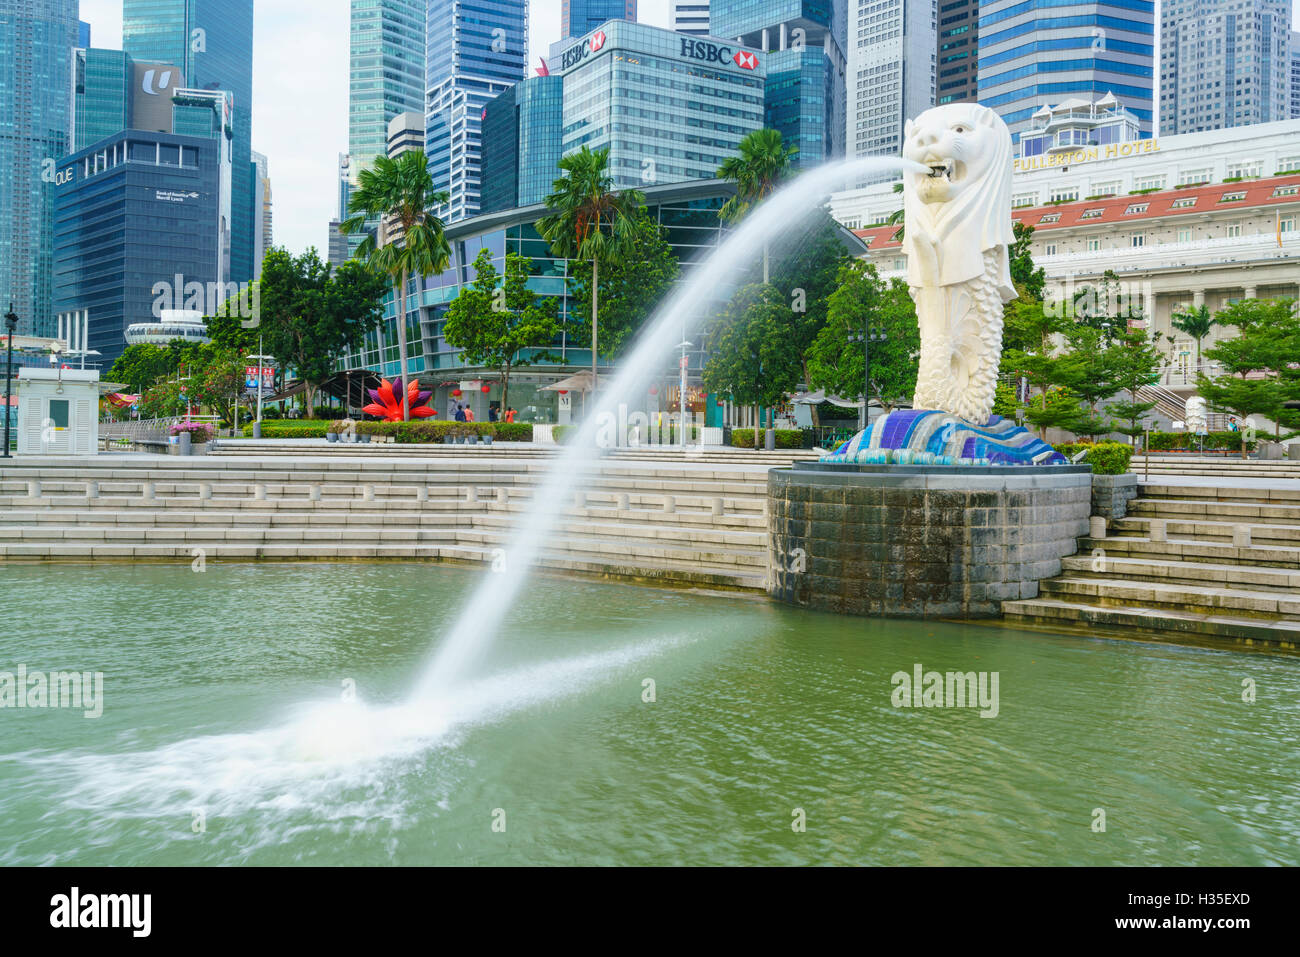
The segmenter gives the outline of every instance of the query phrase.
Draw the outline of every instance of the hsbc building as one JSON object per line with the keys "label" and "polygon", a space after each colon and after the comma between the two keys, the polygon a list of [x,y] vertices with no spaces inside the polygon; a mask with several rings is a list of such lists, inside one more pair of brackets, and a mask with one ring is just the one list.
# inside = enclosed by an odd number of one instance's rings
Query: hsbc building
{"label": "hsbc building", "polygon": [[618,187],[641,187],[716,177],[717,166],[735,153],[741,138],[764,125],[765,59],[762,51],[719,38],[690,36],[634,22],[615,19],[586,35],[552,47],[551,70],[564,76],[563,153],[575,152],[583,146],[610,150],[610,168]]}

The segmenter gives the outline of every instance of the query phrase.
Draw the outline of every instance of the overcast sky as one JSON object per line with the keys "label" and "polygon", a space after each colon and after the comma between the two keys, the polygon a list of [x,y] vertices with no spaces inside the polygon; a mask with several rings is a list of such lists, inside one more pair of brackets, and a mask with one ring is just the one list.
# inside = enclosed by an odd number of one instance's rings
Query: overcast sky
{"label": "overcast sky", "polygon": [[[328,222],[336,213],[336,154],[347,151],[349,26],[350,0],[256,0],[252,148],[268,156],[273,193],[275,242],[297,253],[312,245],[326,251]],[[92,25],[92,44],[101,48],[120,49],[122,0],[80,0],[81,18]],[[530,72],[560,33],[560,0],[530,0]],[[665,27],[669,21],[669,0],[639,0],[638,17],[644,22]],[[1295,0],[1295,22],[1300,24],[1300,0]]]}
{"label": "overcast sky", "polygon": [[[348,148],[348,116],[349,0],[255,0],[254,87],[252,148],[268,156],[274,207],[274,241],[296,253],[313,245],[326,252],[328,222],[336,214],[336,156]],[[122,0],[80,0],[80,18],[92,25],[92,45],[102,48],[121,49]],[[560,34],[560,0],[530,0],[530,72]],[[640,0],[638,18],[644,22],[667,27],[669,0]]]}

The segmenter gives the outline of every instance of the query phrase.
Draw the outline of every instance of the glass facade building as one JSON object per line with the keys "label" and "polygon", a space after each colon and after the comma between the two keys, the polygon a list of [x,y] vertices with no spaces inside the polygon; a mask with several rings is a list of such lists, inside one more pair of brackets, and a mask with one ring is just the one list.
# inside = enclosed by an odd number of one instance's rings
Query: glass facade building
{"label": "glass facade building", "polygon": [[549,193],[558,174],[558,164],[562,154],[563,98],[563,78],[557,75],[533,77],[523,81],[492,100],[485,109],[483,125],[481,212],[494,212],[542,202]]}
{"label": "glass facade building", "polygon": [[[914,0],[905,4],[891,0],[849,0],[854,34],[848,50],[848,105],[847,152],[854,156],[899,156],[902,151],[906,122],[935,104],[937,63],[936,0]],[[958,14],[950,11],[942,22],[947,22]],[[950,2],[943,5],[945,11],[954,5]]]}
{"label": "glass facade building", "polygon": [[709,13],[712,33],[769,54],[765,124],[780,131],[786,143],[800,150],[794,159],[796,166],[811,167],[846,154],[846,59],[848,16],[845,0],[711,0]]}
{"label": "glass facade building", "polygon": [[1154,3],[1150,0],[1101,0],[1097,2],[1070,2],[1066,0],[987,0],[979,5],[978,102],[996,110],[1008,124],[1016,143],[1037,110],[1072,98],[1090,102],[1110,93],[1121,99],[1141,122],[1143,137],[1152,135],[1154,68]]}
{"label": "glass facade building", "polygon": [[633,21],[637,20],[637,0],[562,0],[561,13],[561,40],[582,36],[590,32],[609,20],[622,19]]}
{"label": "glass facade building", "polygon": [[[127,327],[159,317],[161,310],[192,308],[207,314],[215,287],[220,301],[228,253],[232,140],[229,136],[205,137],[124,130],[66,158],[58,167],[62,176],[55,199],[54,287],[53,303],[56,314],[89,311],[90,324],[89,347],[103,354],[96,361],[107,371],[125,348]],[[192,91],[194,100],[222,95]]]}
{"label": "glass facade building", "polygon": [[585,147],[610,150],[609,170],[617,186],[643,188],[649,185],[715,178],[722,161],[734,155],[743,136],[764,126],[764,91],[768,59],[762,53],[725,40],[687,36],[655,27],[623,21],[613,21],[564,49],[556,65],[564,79],[563,150],[565,155]]}
{"label": "glass facade building", "polygon": [[[349,171],[353,184],[357,174],[372,163],[375,156],[386,155],[389,122],[403,113],[414,112],[423,116],[425,99],[425,0],[352,0],[350,31],[349,154],[356,159]],[[365,234],[357,232],[345,238],[352,253],[361,242]],[[339,220],[348,218],[346,202],[341,202]]]}
{"label": "glass facade building", "polygon": [[1244,4],[1238,0],[1164,0],[1161,9],[1160,117],[1162,134],[1175,134],[1243,126],[1289,119],[1292,114],[1290,85],[1292,0],[1254,0]]}
{"label": "glass facade building", "polygon": [[53,335],[54,313],[52,306],[53,203],[58,175],[57,161],[70,151],[71,104],[70,94],[73,52],[79,41],[78,0],[0,0],[0,307],[6,312],[11,301],[20,320],[19,335]]}
{"label": "glass facade building", "polygon": [[135,60],[174,64],[181,68],[185,87],[198,90],[222,90],[233,96],[233,155],[231,280],[240,282],[252,280],[256,229],[260,228],[261,209],[255,209],[255,174],[251,153],[251,114],[253,66],[253,0],[123,0],[123,50]]}
{"label": "glass facade building", "polygon": [[130,127],[132,118],[133,66],[131,58],[122,51],[91,49],[76,50],[74,62],[74,104],[73,150],[79,151],[100,140]]}
{"label": "glass facade building", "polygon": [[482,128],[483,114],[489,102],[527,76],[528,42],[528,3],[523,0],[428,0],[426,24],[426,95],[424,107],[426,126],[425,147],[436,189],[450,193],[450,203],[439,212],[449,223],[475,215],[480,210]]}
{"label": "glass facade building", "polygon": [[958,102],[973,102],[977,100],[978,86],[978,0],[940,0],[938,11],[937,38],[937,80],[936,105]]}

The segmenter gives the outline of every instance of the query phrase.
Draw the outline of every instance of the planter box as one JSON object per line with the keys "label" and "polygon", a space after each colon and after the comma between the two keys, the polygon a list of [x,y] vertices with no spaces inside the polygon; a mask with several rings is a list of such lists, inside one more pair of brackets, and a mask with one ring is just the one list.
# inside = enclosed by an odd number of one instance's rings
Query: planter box
{"label": "planter box", "polygon": [[1132,473],[1121,475],[1092,475],[1092,514],[1112,521],[1124,518],[1127,513],[1127,504],[1137,496],[1137,475]]}

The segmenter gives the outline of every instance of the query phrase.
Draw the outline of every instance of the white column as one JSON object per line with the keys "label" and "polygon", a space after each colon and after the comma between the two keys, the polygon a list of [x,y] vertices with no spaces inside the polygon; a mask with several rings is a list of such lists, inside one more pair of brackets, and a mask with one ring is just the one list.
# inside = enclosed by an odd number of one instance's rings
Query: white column
{"label": "white column", "polygon": [[1253,299],[1257,298],[1257,286],[1249,285],[1244,288],[1244,297],[1247,299]]}
{"label": "white column", "polygon": [[1193,307],[1198,309],[1205,305],[1205,290],[1201,289],[1193,291]]}

